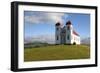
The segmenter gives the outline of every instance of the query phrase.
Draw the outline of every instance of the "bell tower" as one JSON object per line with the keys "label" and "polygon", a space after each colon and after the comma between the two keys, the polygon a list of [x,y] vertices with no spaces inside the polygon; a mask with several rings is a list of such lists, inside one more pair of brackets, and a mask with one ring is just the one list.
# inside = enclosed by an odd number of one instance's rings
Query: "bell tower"
{"label": "bell tower", "polygon": [[56,44],[61,44],[61,24],[59,22],[55,24],[55,30],[56,28],[55,32],[55,36]]}
{"label": "bell tower", "polygon": [[73,30],[73,27],[71,21],[70,20],[66,22],[66,44],[71,44],[72,36],[73,32],[72,34]]}

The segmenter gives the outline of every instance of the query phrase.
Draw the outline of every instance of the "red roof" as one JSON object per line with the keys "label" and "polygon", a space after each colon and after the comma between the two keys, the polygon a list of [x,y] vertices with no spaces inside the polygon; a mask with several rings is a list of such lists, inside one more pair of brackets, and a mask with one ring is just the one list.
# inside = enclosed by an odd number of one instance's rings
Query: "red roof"
{"label": "red roof", "polygon": [[73,34],[78,36],[80,35],[73,30]]}

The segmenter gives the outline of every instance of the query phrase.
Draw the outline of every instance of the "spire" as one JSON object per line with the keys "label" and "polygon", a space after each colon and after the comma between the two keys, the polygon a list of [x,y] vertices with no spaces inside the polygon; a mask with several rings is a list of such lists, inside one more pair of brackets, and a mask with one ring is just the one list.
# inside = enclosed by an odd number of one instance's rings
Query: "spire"
{"label": "spire", "polygon": [[59,22],[54,25],[59,26],[61,25],[61,24]]}
{"label": "spire", "polygon": [[66,25],[71,25],[72,24],[70,20],[66,22]]}

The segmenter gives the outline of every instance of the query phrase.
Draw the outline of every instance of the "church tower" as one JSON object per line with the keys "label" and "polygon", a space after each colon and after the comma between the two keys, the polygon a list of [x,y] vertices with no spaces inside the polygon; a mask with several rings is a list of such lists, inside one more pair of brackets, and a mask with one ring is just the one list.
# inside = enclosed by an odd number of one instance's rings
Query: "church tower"
{"label": "church tower", "polygon": [[66,44],[71,44],[73,42],[71,41],[73,38],[73,34],[72,36],[73,32],[73,27],[71,21],[67,21],[69,22],[66,22]]}
{"label": "church tower", "polygon": [[62,30],[61,25],[59,22],[55,24],[55,30],[56,28],[55,32],[55,36],[56,44],[61,44],[61,28]]}
{"label": "church tower", "polygon": [[55,24],[55,40],[56,42],[54,43],[59,44],[80,44],[80,37],[78,33],[73,29],[73,25],[72,25],[71,21],[67,21],[65,26],[62,27],[60,23],[59,22]]}

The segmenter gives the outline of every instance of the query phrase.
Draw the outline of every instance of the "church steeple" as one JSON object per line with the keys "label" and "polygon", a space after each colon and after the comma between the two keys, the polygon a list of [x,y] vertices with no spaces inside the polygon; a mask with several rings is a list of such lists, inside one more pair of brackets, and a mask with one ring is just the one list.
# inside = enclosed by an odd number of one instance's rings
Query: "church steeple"
{"label": "church steeple", "polygon": [[54,25],[59,26],[61,25],[61,24],[59,22]]}
{"label": "church steeple", "polygon": [[55,24],[55,27],[56,31],[55,32],[56,36],[55,34],[56,38],[55,36],[56,42],[56,44],[60,44],[61,42],[61,33],[62,27],[61,29],[61,24],[62,23],[58,22]]}
{"label": "church steeple", "polygon": [[55,36],[56,44],[72,44],[77,43],[75,44],[80,44],[80,38],[78,32],[77,34],[73,28],[72,22],[69,20],[66,22],[66,25],[62,27],[61,25],[63,25],[59,22],[58,21],[55,25],[55,30],[56,28],[55,32]]}
{"label": "church steeple", "polygon": [[66,25],[72,25],[71,21],[70,20],[66,22]]}

